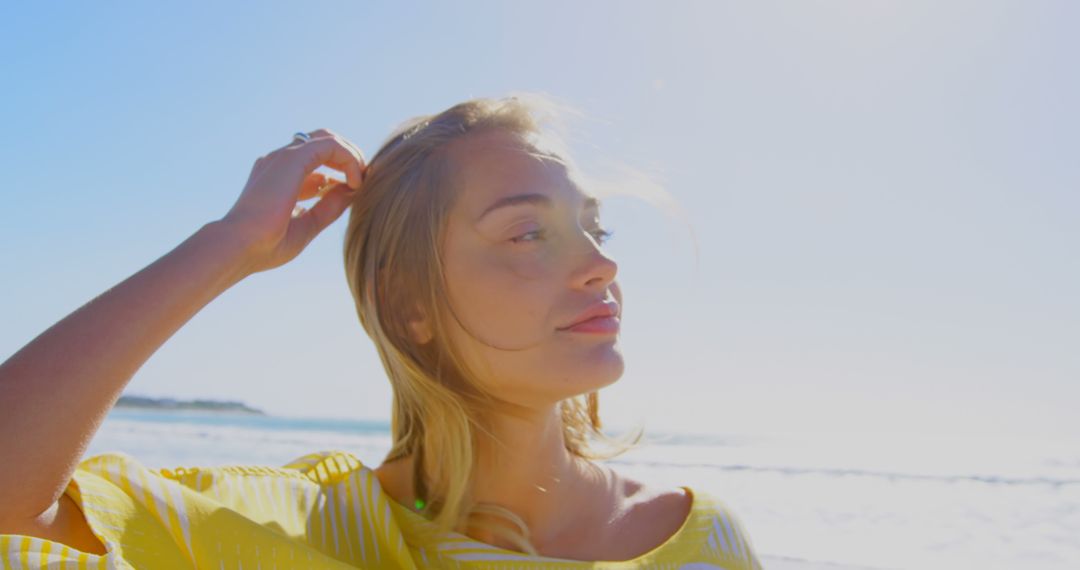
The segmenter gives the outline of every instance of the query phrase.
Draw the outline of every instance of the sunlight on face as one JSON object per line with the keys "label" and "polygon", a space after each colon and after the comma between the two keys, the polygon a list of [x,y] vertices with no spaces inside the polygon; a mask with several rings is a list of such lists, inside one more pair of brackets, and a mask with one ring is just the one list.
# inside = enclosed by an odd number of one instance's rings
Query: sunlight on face
{"label": "sunlight on face", "polygon": [[585,193],[560,161],[529,150],[518,136],[499,130],[473,134],[456,143],[450,153],[460,191],[451,213],[443,246],[450,306],[460,323],[453,323],[454,339],[485,377],[480,378],[501,397],[524,405],[543,406],[614,383],[622,374],[624,365],[615,334],[583,334],[557,330],[573,321],[588,306],[603,300],[623,301],[616,280],[617,265],[599,246],[603,233],[595,198]]}

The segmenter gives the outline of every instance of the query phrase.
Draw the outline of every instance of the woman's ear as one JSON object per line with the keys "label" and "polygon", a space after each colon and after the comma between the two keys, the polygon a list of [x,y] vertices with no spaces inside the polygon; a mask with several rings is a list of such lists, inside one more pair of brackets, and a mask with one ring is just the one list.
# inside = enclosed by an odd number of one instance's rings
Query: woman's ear
{"label": "woman's ear", "polygon": [[408,318],[408,325],[412,335],[413,340],[418,344],[423,345],[431,341],[433,334],[429,323],[423,310],[417,305],[413,315]]}

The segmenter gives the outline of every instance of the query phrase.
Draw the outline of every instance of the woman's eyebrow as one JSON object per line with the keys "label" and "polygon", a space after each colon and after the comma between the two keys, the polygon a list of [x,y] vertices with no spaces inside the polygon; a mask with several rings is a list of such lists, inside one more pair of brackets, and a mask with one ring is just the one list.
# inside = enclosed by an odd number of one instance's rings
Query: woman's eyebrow
{"label": "woman's eyebrow", "polygon": [[[547,194],[533,193],[503,197],[497,200],[483,211],[477,218],[475,223],[479,223],[485,216],[494,211],[501,208],[529,204],[541,206],[548,208],[552,208],[552,200]],[[592,209],[598,209],[600,205],[599,199],[593,196],[589,196],[585,200],[584,208],[587,210]]]}

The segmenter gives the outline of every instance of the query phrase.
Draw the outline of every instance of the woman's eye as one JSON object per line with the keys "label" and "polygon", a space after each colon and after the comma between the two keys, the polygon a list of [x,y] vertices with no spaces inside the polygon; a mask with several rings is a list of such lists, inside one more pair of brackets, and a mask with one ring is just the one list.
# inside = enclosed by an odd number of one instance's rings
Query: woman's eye
{"label": "woman's eye", "polygon": [[[528,232],[519,236],[509,239],[513,243],[524,243],[538,241],[543,238],[546,234],[543,229]],[[603,228],[598,228],[589,232],[597,241],[601,245],[607,242],[615,233]],[[526,239],[530,236],[535,235],[535,239]]]}
{"label": "woman's eye", "polygon": [[528,242],[537,240],[529,240],[523,239],[534,234],[537,234],[537,239],[544,234],[544,230],[534,230],[521,235],[510,239],[511,242],[516,243]]}
{"label": "woman's eye", "polygon": [[614,232],[607,230],[603,228],[598,228],[591,232],[600,244],[606,243],[614,234]]}

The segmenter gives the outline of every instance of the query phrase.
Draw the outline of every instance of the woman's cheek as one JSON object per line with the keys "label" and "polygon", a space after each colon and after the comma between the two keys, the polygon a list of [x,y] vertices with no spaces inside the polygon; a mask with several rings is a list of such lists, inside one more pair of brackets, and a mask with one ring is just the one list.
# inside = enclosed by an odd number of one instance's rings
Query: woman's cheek
{"label": "woman's cheek", "polygon": [[552,262],[552,256],[541,250],[532,252],[524,252],[514,256],[510,256],[506,262],[508,270],[519,279],[530,281],[535,281],[550,277],[553,273],[554,269]]}

